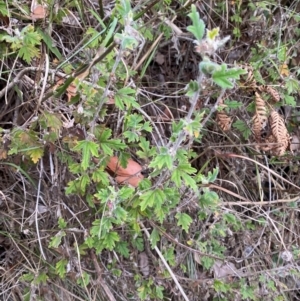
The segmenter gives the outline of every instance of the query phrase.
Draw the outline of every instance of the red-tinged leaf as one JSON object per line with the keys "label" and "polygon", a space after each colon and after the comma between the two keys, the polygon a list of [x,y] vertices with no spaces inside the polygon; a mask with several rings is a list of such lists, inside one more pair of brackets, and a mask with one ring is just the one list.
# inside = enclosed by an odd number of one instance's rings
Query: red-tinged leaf
{"label": "red-tinged leaf", "polygon": [[134,187],[137,187],[140,181],[142,181],[143,177],[144,176],[140,174],[139,176],[122,176],[118,176],[116,177],[116,181],[120,184],[128,184]]}
{"label": "red-tinged leaf", "polygon": [[44,19],[47,15],[47,11],[46,7],[45,7],[42,5],[38,5],[34,7],[32,11],[30,16],[33,21],[39,20],[40,19]]}
{"label": "red-tinged leaf", "polygon": [[141,173],[142,168],[140,164],[131,159],[128,159],[126,168],[122,167],[120,163],[120,161],[118,157],[111,157],[109,162],[108,163],[107,167],[109,172],[116,176],[116,181],[120,184],[128,184],[134,187],[137,187],[139,183],[143,178],[143,176]]}
{"label": "red-tinged leaf", "polygon": [[118,176],[125,177],[127,177],[135,175],[139,175],[139,174],[142,170],[142,168],[140,164],[131,159],[128,159],[126,168],[122,167],[118,158],[118,157],[113,156],[115,157],[111,157],[109,162],[108,162],[107,166],[110,171]]}

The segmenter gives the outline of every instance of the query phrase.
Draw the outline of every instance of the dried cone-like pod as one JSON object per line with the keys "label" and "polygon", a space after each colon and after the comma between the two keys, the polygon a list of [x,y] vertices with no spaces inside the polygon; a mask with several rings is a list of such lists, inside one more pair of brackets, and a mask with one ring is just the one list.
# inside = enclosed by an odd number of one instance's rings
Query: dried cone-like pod
{"label": "dried cone-like pod", "polygon": [[217,122],[220,127],[223,131],[227,131],[230,130],[232,121],[231,117],[226,114],[225,110],[220,111],[222,112],[218,112],[216,118],[217,118]]}
{"label": "dried cone-like pod", "polygon": [[247,77],[245,82],[245,86],[247,86],[247,87],[252,89],[256,89],[257,85],[256,81],[254,77],[253,71],[253,67],[249,65],[245,65],[247,66],[244,66],[244,70],[247,71]]}
{"label": "dried cone-like pod", "polygon": [[271,97],[274,102],[279,102],[281,97],[280,96],[279,92],[274,88],[270,86],[267,86],[266,89],[266,91]]}
{"label": "dried cone-like pod", "polygon": [[289,142],[290,137],[284,121],[282,117],[274,110],[271,112],[270,119],[270,123],[272,134],[276,139],[276,142],[280,145],[273,151],[274,155],[281,156],[283,155],[288,148]]}
{"label": "dried cone-like pod", "polygon": [[256,92],[255,95],[255,104],[256,108],[255,110],[255,114],[253,118],[253,124],[252,128],[255,135],[257,141],[260,142],[261,138],[261,135],[263,130],[266,126],[268,121],[267,115],[267,111],[266,107],[265,102],[262,98],[259,93]]}
{"label": "dried cone-like pod", "polygon": [[141,174],[142,168],[140,164],[131,159],[128,160],[126,169],[125,167],[124,169],[120,164],[118,157],[113,156],[115,157],[111,157],[107,167],[109,171],[116,175],[116,181],[120,184],[129,184],[134,187],[137,187],[139,183],[143,178],[143,175]]}
{"label": "dried cone-like pod", "polygon": [[224,99],[222,99],[219,104],[219,106],[221,109],[218,113],[217,111],[216,120],[219,126],[223,131],[229,131],[231,126],[232,120],[230,116],[229,117],[225,110],[227,106],[228,105],[224,104]]}

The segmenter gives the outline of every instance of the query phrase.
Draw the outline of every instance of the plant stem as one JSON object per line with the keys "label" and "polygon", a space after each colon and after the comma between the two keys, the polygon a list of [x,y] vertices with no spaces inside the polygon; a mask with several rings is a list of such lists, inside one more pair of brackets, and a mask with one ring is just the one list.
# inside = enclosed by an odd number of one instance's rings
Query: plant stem
{"label": "plant stem", "polygon": [[[185,293],[182,287],[178,281],[172,270],[168,264],[164,257],[157,246],[154,247],[154,248],[156,252],[162,261],[166,268],[170,274],[180,292],[184,299],[184,300],[189,301],[189,299]],[[150,240],[150,234],[147,229],[141,221],[139,222],[141,226],[141,227],[145,233],[148,239]]]}

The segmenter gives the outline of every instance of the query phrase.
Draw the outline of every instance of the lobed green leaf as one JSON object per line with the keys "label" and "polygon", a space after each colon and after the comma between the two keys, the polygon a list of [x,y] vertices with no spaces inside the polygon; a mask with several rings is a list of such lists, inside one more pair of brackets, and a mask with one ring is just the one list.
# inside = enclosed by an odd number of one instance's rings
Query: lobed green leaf
{"label": "lobed green leaf", "polygon": [[198,41],[199,41],[203,38],[205,30],[205,25],[202,19],[200,19],[199,14],[196,9],[196,5],[192,4],[191,9],[192,10],[190,14],[188,14],[188,15],[192,21],[192,23],[193,25],[187,27],[187,30],[193,34]]}

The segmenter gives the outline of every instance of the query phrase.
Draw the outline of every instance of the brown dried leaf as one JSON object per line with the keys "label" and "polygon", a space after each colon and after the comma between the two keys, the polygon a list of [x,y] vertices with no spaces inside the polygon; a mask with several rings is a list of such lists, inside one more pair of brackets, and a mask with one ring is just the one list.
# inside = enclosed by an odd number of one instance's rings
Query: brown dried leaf
{"label": "brown dried leaf", "polygon": [[273,135],[272,133],[266,140],[266,142],[271,144],[272,143],[276,143],[277,141],[277,140]]}
{"label": "brown dried leaf", "polygon": [[212,269],[214,273],[214,277],[218,279],[219,278],[223,278],[227,276],[234,276],[239,275],[239,274],[234,264],[230,262],[226,263],[224,263],[218,260],[216,260],[212,268]]}
{"label": "brown dried leaf", "polygon": [[[68,102],[70,102],[72,97],[76,96],[77,92],[77,88],[75,84],[72,82],[68,87],[66,90],[67,92]],[[65,80],[61,79],[59,80],[58,80],[55,86],[55,89],[62,85],[63,83],[64,85],[64,81]]]}
{"label": "brown dried leaf", "polygon": [[40,19],[44,19],[47,15],[47,10],[45,6],[41,5],[36,5],[32,11],[30,16],[33,21],[39,20]]}
{"label": "brown dried leaf", "polygon": [[138,265],[140,270],[144,277],[148,277],[150,273],[149,259],[148,258],[147,254],[144,252],[143,252],[138,255]]}
{"label": "brown dried leaf", "polygon": [[139,183],[143,178],[143,175],[141,174],[142,168],[140,164],[131,159],[128,160],[126,169],[125,167],[124,169],[120,164],[118,157],[113,156],[115,157],[111,157],[109,163],[108,161],[107,167],[111,173],[113,173],[116,177],[116,181],[120,184],[129,184],[134,187],[137,187]]}
{"label": "brown dried leaf", "polygon": [[158,52],[155,57],[155,62],[160,65],[162,65],[165,61],[165,57],[162,53]]}
{"label": "brown dried leaf", "polygon": [[7,159],[7,150],[6,150],[2,148],[0,148],[0,160]]}
{"label": "brown dried leaf", "polygon": [[280,75],[285,76],[289,76],[290,74],[288,65],[285,63],[279,66],[279,71]]}
{"label": "brown dried leaf", "polygon": [[19,138],[20,140],[23,144],[32,145],[32,139],[28,133],[24,131],[25,132],[20,133]]}
{"label": "brown dried leaf", "polygon": [[2,14],[1,13],[0,11],[0,23],[2,22],[6,28],[7,26],[8,28],[10,21],[9,17]]}
{"label": "brown dried leaf", "polygon": [[258,114],[255,114],[252,119],[253,125],[252,124],[252,129],[254,133],[255,137],[257,141],[261,141],[261,139],[262,125],[261,120]]}
{"label": "brown dried leaf", "polygon": [[286,144],[282,144],[278,147],[274,149],[273,149],[271,153],[276,156],[283,156],[286,151],[288,148],[288,143]]}
{"label": "brown dried leaf", "polygon": [[260,119],[267,120],[267,111],[266,107],[265,102],[262,98],[258,92],[256,92],[255,95],[255,100],[256,110],[257,114],[262,118]]}

